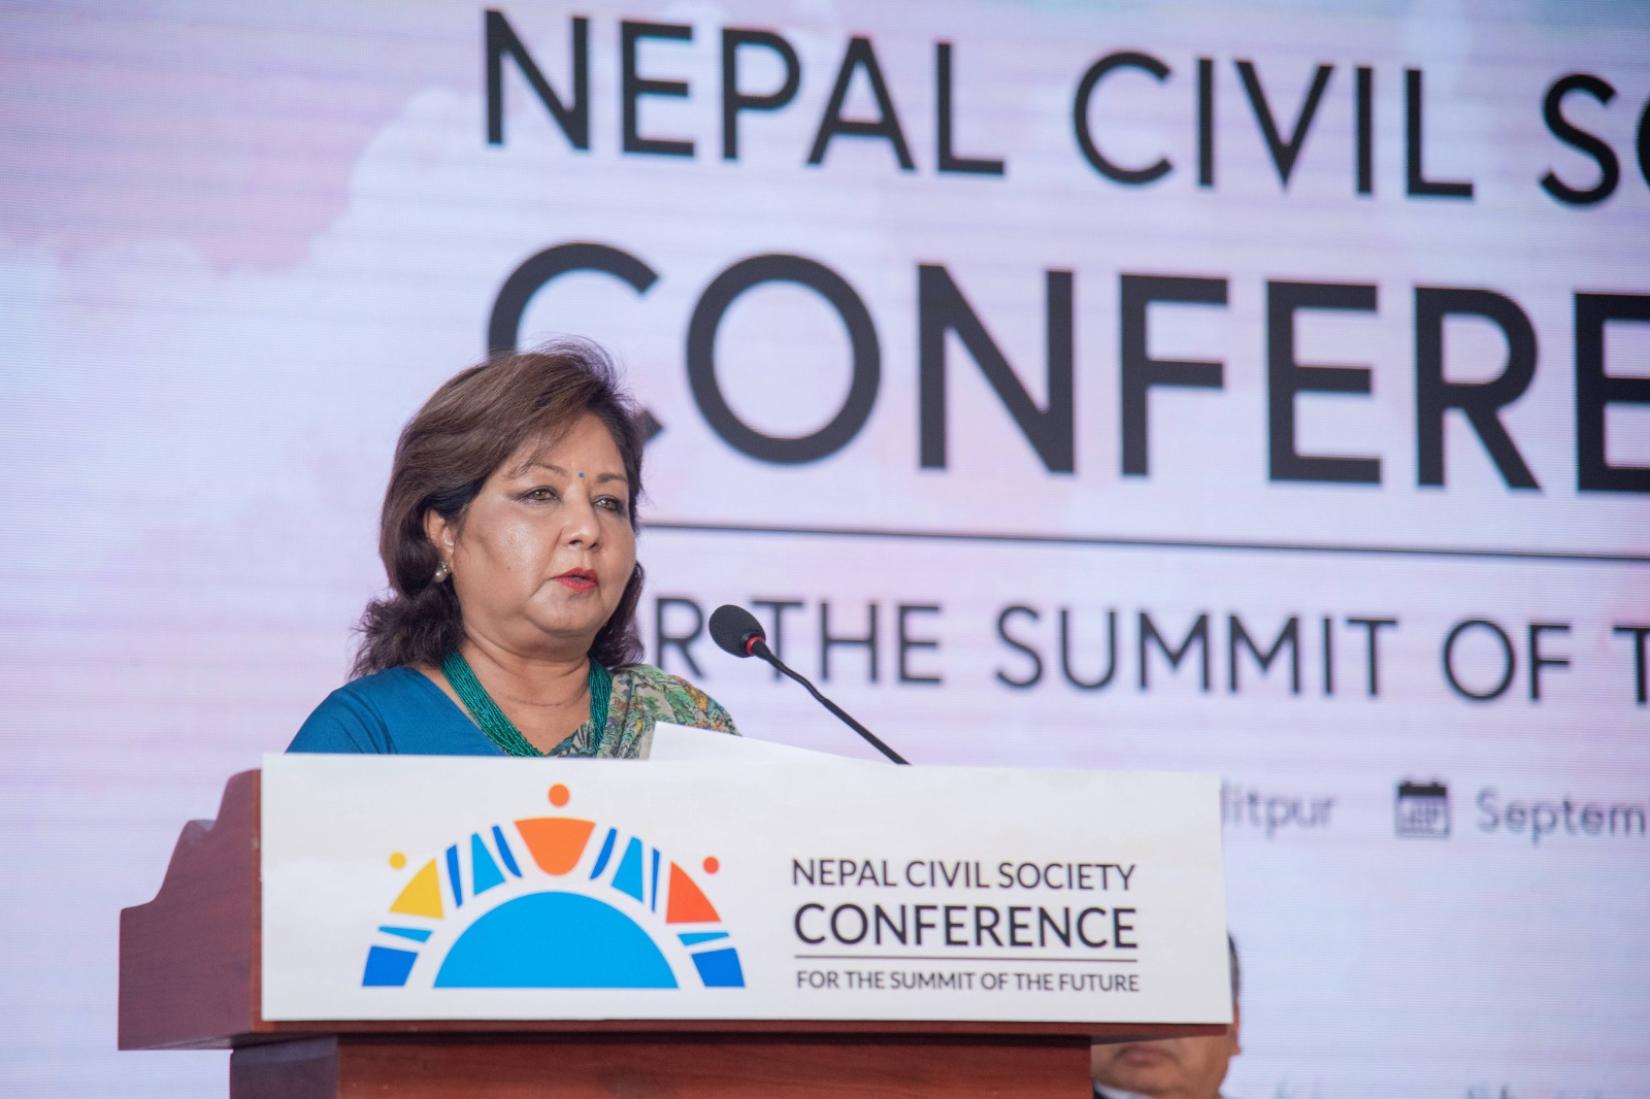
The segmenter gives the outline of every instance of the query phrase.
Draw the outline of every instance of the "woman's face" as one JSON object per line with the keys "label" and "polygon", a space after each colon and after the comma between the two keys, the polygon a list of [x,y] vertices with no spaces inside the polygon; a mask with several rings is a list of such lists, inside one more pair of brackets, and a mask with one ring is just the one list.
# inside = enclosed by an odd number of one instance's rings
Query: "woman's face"
{"label": "woman's face", "polygon": [[604,423],[587,412],[550,446],[536,439],[517,450],[490,476],[457,525],[430,512],[425,529],[450,567],[467,634],[478,642],[492,643],[520,656],[582,657],[617,605],[633,571],[636,539],[630,523],[630,490],[621,455]]}

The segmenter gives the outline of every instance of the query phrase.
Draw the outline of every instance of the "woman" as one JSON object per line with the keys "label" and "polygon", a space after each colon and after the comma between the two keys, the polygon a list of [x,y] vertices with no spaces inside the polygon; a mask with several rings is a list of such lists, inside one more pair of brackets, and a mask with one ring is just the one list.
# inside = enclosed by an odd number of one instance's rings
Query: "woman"
{"label": "woman", "polygon": [[383,508],[379,546],[393,592],[366,607],[352,681],[325,699],[295,736],[289,751],[483,755],[634,757],[657,720],[735,732],[727,711],[688,682],[642,663],[634,620],[644,578],[634,556],[643,445],[630,400],[617,388],[612,365],[601,350],[589,342],[565,340],[537,352],[505,355],[460,373],[437,391],[401,433]]}

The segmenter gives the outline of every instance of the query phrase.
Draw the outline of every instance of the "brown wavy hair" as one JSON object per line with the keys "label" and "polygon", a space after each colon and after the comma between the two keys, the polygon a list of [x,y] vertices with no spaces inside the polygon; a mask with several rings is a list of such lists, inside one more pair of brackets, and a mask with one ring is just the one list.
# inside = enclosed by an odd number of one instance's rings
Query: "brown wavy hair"
{"label": "brown wavy hair", "polygon": [[[433,579],[441,558],[425,531],[425,515],[432,509],[445,519],[458,522],[489,476],[524,443],[537,436],[553,439],[586,412],[597,416],[607,427],[622,458],[631,493],[630,524],[637,529],[637,501],[642,495],[641,463],[643,442],[635,404],[619,385],[616,368],[604,350],[586,339],[563,339],[529,352],[501,354],[463,371],[441,386],[404,428],[398,442],[381,514],[380,551],[390,586],[389,594],[369,602],[359,622],[360,639],[351,678],[406,664],[439,664],[465,638],[460,607],[452,584]],[[642,649],[634,620],[645,576],[638,563],[612,615],[597,634],[588,655],[609,669],[638,662]]]}

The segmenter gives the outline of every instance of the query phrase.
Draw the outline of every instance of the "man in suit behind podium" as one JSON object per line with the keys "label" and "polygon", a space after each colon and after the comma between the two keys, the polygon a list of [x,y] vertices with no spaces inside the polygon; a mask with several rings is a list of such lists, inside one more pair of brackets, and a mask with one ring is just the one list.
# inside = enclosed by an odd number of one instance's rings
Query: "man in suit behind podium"
{"label": "man in suit behind podium", "polygon": [[1096,1044],[1091,1049],[1091,1071],[1098,1099],[1223,1099],[1220,1089],[1232,1057],[1241,1051],[1239,1041],[1239,1009],[1240,969],[1235,943],[1228,935],[1230,978],[1232,993],[1232,1024],[1222,1035],[1180,1038],[1136,1043]]}

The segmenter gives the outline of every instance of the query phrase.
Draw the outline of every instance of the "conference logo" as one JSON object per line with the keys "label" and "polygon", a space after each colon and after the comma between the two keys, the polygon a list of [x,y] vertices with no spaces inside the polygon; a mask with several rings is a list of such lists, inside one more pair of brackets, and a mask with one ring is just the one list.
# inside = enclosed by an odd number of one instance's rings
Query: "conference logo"
{"label": "conference logo", "polygon": [[1444,782],[1435,779],[1429,782],[1400,781],[1397,786],[1395,800],[1395,834],[1401,838],[1447,839],[1451,833],[1451,819],[1448,788]]}
{"label": "conference logo", "polygon": [[[413,871],[389,906],[368,950],[361,981],[362,987],[672,989],[695,981],[704,988],[739,988],[745,985],[739,953],[711,900],[693,875],[647,840],[578,816],[518,818],[508,825],[492,824],[451,844]],[[558,783],[549,789],[549,803],[560,809],[571,799],[567,786]],[[391,854],[390,866],[399,871],[410,865],[404,853]],[[702,873],[713,876],[720,867],[713,856],[702,861]]]}

